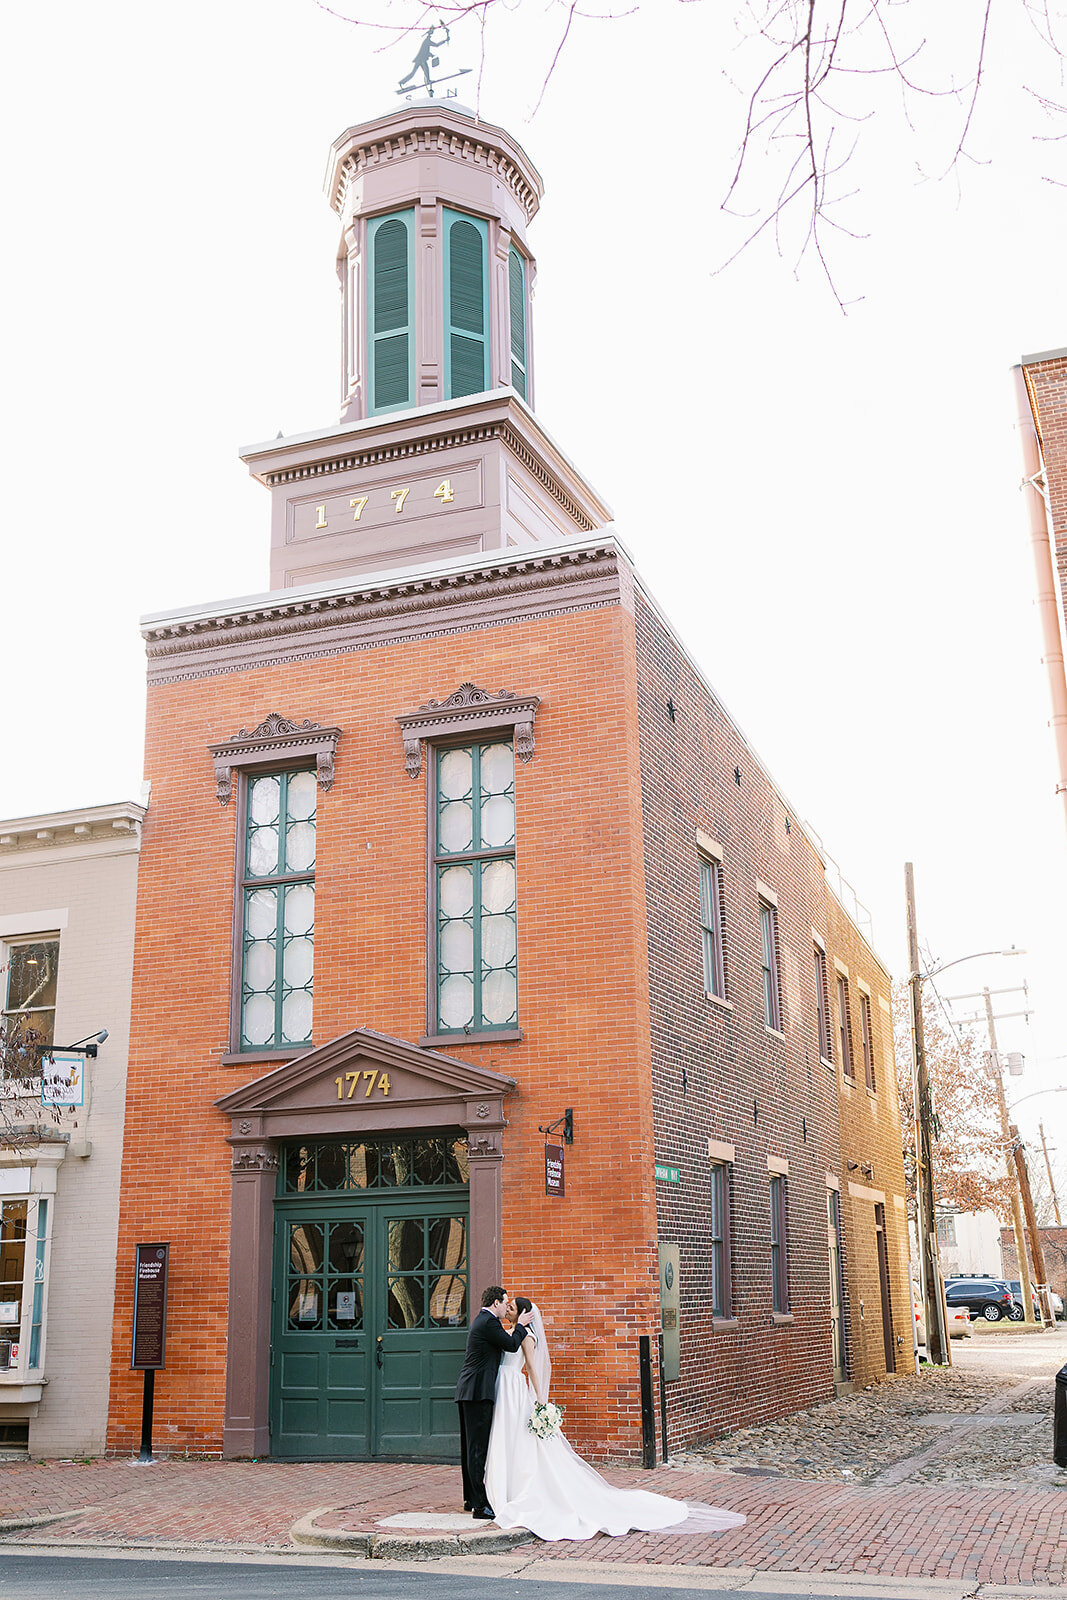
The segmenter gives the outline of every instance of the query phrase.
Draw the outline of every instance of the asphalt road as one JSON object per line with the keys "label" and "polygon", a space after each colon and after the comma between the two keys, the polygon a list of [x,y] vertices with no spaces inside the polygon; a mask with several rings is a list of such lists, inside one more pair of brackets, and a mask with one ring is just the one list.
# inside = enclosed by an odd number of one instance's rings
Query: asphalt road
{"label": "asphalt road", "polygon": [[[583,1575],[580,1581],[547,1579],[541,1571],[532,1582],[494,1573],[483,1577],[446,1574],[439,1571],[377,1571],[363,1567],[175,1560],[164,1557],[147,1559],[13,1554],[0,1549],[0,1600],[54,1600],[91,1595],[92,1600],[247,1600],[424,1600],[431,1592],[437,1600],[530,1600],[540,1591],[549,1600],[638,1600],[655,1595],[681,1600],[737,1600],[738,1590],[714,1588],[714,1576],[709,1574],[707,1587],[675,1587],[670,1567],[663,1570],[660,1583],[651,1570],[646,1581],[631,1570],[625,1582],[600,1583]],[[798,1587],[790,1593],[799,1600],[822,1595],[817,1575],[808,1589],[798,1574]],[[771,1595],[744,1588],[744,1600],[784,1600],[781,1592]],[[890,1589],[879,1589],[879,1600],[896,1600]]]}

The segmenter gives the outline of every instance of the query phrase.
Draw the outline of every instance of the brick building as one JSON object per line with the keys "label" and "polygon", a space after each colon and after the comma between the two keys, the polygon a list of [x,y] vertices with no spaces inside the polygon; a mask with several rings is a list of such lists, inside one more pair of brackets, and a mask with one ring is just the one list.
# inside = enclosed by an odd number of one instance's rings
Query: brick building
{"label": "brick building", "polygon": [[[149,618],[146,768],[154,786],[142,863],[119,1259],[146,1238],[171,1241],[168,1367],[156,1386],[157,1446],[233,1455],[450,1457],[457,1449],[452,1391],[471,1307],[492,1280],[541,1301],[571,1438],[595,1456],[641,1456],[640,1342],[665,1330],[670,1445],[829,1396],[835,1380],[878,1370],[849,1317],[850,1278],[830,1270],[843,1253],[866,1286],[868,1216],[829,1219],[853,1149],[878,1167],[858,1198],[871,1213],[884,1189],[893,1307],[908,1304],[893,1196],[904,1191],[883,1148],[892,1100],[874,1098],[842,1135],[832,1046],[821,1063],[817,948],[869,984],[878,1068],[891,1083],[891,1041],[880,1012],[885,976],[826,886],[824,859],[649,597],[597,494],[542,429],[533,410],[528,229],[540,202],[541,180],[518,144],[452,104],[412,106],[341,135],[331,151],[326,192],[340,215],[344,369],[341,425],[248,450],[244,459],[273,497],[271,593]],[[112,1449],[130,1449],[140,1429],[140,1386],[127,1367],[132,1291],[119,1280],[110,1433]],[[561,1194],[546,1192],[546,1130],[570,1112]],[[835,1375],[833,1298],[840,1298],[840,1361]]]}

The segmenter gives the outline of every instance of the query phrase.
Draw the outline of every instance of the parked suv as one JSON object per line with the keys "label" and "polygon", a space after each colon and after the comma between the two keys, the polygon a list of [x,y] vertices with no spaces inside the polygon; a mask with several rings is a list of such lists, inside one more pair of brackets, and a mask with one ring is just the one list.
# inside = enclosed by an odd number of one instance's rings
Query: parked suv
{"label": "parked suv", "polygon": [[972,1318],[983,1317],[991,1323],[1011,1316],[1015,1301],[1007,1281],[1000,1279],[977,1277],[951,1277],[945,1283],[946,1302],[949,1307],[965,1306]]}

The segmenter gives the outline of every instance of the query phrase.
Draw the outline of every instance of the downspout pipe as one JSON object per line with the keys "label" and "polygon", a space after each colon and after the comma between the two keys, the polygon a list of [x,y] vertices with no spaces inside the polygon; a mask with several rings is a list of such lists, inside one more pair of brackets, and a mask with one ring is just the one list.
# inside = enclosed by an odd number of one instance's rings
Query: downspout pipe
{"label": "downspout pipe", "polygon": [[1012,369],[1017,391],[1018,429],[1023,458],[1024,476],[1021,486],[1027,513],[1037,586],[1037,606],[1042,636],[1043,660],[1046,670],[1052,706],[1051,726],[1055,740],[1057,773],[1056,790],[1064,809],[1064,820],[1067,825],[1067,677],[1065,673],[1061,610],[1056,586],[1051,543],[1051,521],[1044,491],[1044,465],[1024,368],[1020,365]]}

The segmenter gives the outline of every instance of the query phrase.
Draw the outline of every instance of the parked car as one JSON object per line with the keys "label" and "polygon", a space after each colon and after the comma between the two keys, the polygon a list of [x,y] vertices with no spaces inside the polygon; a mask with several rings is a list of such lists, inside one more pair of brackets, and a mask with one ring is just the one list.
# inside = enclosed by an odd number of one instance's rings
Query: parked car
{"label": "parked car", "polygon": [[[948,1332],[950,1338],[970,1337],[972,1333],[970,1315],[966,1306],[955,1306],[947,1303]],[[913,1314],[916,1326],[917,1340],[920,1346],[926,1346],[925,1309],[918,1284],[912,1281]]]}
{"label": "parked car", "polygon": [[[1021,1280],[1008,1280],[1015,1302],[1014,1309],[1017,1315],[1013,1315],[1012,1320],[1023,1320],[1023,1310],[1021,1294]],[[1049,1294],[1054,1317],[1058,1320],[1064,1320],[1066,1314],[1063,1300],[1060,1295],[1050,1289]],[[1041,1315],[1037,1294],[1032,1290],[1032,1297],[1035,1318],[1040,1321]]]}
{"label": "parked car", "polygon": [[1015,1302],[1012,1293],[1006,1280],[986,1277],[953,1277],[945,1282],[946,1301],[950,1310],[954,1307],[965,1307],[971,1318],[982,1317],[991,1322],[1011,1317]]}

